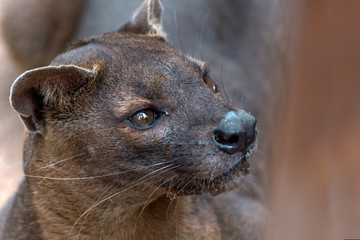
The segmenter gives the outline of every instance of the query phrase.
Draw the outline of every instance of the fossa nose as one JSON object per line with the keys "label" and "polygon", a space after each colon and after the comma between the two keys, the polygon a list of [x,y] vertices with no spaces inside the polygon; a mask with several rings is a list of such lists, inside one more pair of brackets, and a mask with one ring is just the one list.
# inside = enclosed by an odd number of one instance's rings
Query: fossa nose
{"label": "fossa nose", "polygon": [[257,134],[256,126],[257,120],[251,115],[242,110],[238,111],[230,111],[226,113],[220,122],[218,126],[213,129],[213,139],[218,148],[223,151],[229,154],[233,154],[239,152],[246,154],[249,148],[254,142]]}

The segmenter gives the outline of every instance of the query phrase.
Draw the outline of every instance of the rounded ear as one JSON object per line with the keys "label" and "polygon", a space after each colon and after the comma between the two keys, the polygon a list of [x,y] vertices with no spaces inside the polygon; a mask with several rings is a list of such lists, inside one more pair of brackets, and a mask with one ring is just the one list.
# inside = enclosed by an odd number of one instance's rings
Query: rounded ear
{"label": "rounded ear", "polygon": [[135,12],[131,20],[118,30],[121,32],[127,33],[144,34],[157,34],[166,37],[166,35],[163,31],[161,16],[163,9],[162,4],[160,0],[145,0],[139,8]]}
{"label": "rounded ear", "polygon": [[90,70],[72,65],[64,65],[60,66],[51,66],[43,67],[27,71],[18,77],[12,85],[10,95],[10,103],[13,109],[19,113],[23,123],[29,132],[35,133],[43,131],[43,125],[41,111],[43,107],[50,103],[56,103],[60,104],[65,99],[67,94],[71,91],[75,91],[93,79],[97,78],[98,73],[97,68]]}

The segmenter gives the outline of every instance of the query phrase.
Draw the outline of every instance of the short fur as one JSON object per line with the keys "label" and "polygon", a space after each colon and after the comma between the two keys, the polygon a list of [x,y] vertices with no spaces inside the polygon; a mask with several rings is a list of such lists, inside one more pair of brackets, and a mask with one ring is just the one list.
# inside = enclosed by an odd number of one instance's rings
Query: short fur
{"label": "short fur", "polygon": [[[262,220],[262,209],[258,203],[229,197],[230,202],[218,201],[205,193],[216,195],[235,188],[248,173],[249,164],[242,153],[228,155],[213,144],[212,131],[219,123],[226,113],[236,109],[229,104],[204,81],[205,76],[210,79],[205,63],[195,60],[172,48],[159,27],[162,7],[158,0],[146,0],[132,20],[117,32],[109,33],[75,43],[65,52],[54,59],[50,66],[29,71],[20,76],[13,85],[10,98],[12,106],[20,115],[27,130],[24,143],[24,169],[26,177],[18,191],[8,216],[2,239],[205,239],[255,239],[259,237]],[[153,127],[144,130],[135,128],[126,120],[136,112],[146,108],[152,108],[164,113]],[[225,208],[231,205],[239,207],[238,211],[231,209],[232,215],[225,214]],[[246,212],[253,209],[259,214],[249,217]]]}

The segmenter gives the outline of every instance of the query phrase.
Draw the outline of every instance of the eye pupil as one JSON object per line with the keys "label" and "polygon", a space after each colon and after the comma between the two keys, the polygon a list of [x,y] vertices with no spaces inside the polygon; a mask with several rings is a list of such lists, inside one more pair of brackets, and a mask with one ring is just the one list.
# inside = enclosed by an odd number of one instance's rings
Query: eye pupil
{"label": "eye pupil", "polygon": [[142,128],[151,126],[157,119],[157,115],[155,111],[151,109],[145,109],[137,112],[133,115],[129,119],[131,123],[137,127]]}

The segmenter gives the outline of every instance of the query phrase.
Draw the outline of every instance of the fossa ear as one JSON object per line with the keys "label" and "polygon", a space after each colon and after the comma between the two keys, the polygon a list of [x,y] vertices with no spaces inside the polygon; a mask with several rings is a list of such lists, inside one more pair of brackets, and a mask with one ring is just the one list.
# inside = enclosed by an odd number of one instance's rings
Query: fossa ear
{"label": "fossa ear", "polygon": [[166,37],[166,35],[163,31],[162,21],[161,16],[163,9],[162,4],[160,0],[145,0],[139,8],[135,12],[131,20],[118,30],[119,32],[139,34],[157,34]]}
{"label": "fossa ear", "polygon": [[10,93],[10,103],[14,110],[15,110],[19,113],[24,125],[28,131],[34,133],[41,132],[43,129],[43,121],[41,111],[46,105],[54,103],[57,104],[61,104],[70,92],[74,92],[92,80],[96,78],[98,74],[97,67],[91,70],[72,65],[64,65],[60,66],[51,66],[43,67],[27,71],[18,77],[13,84]]}

